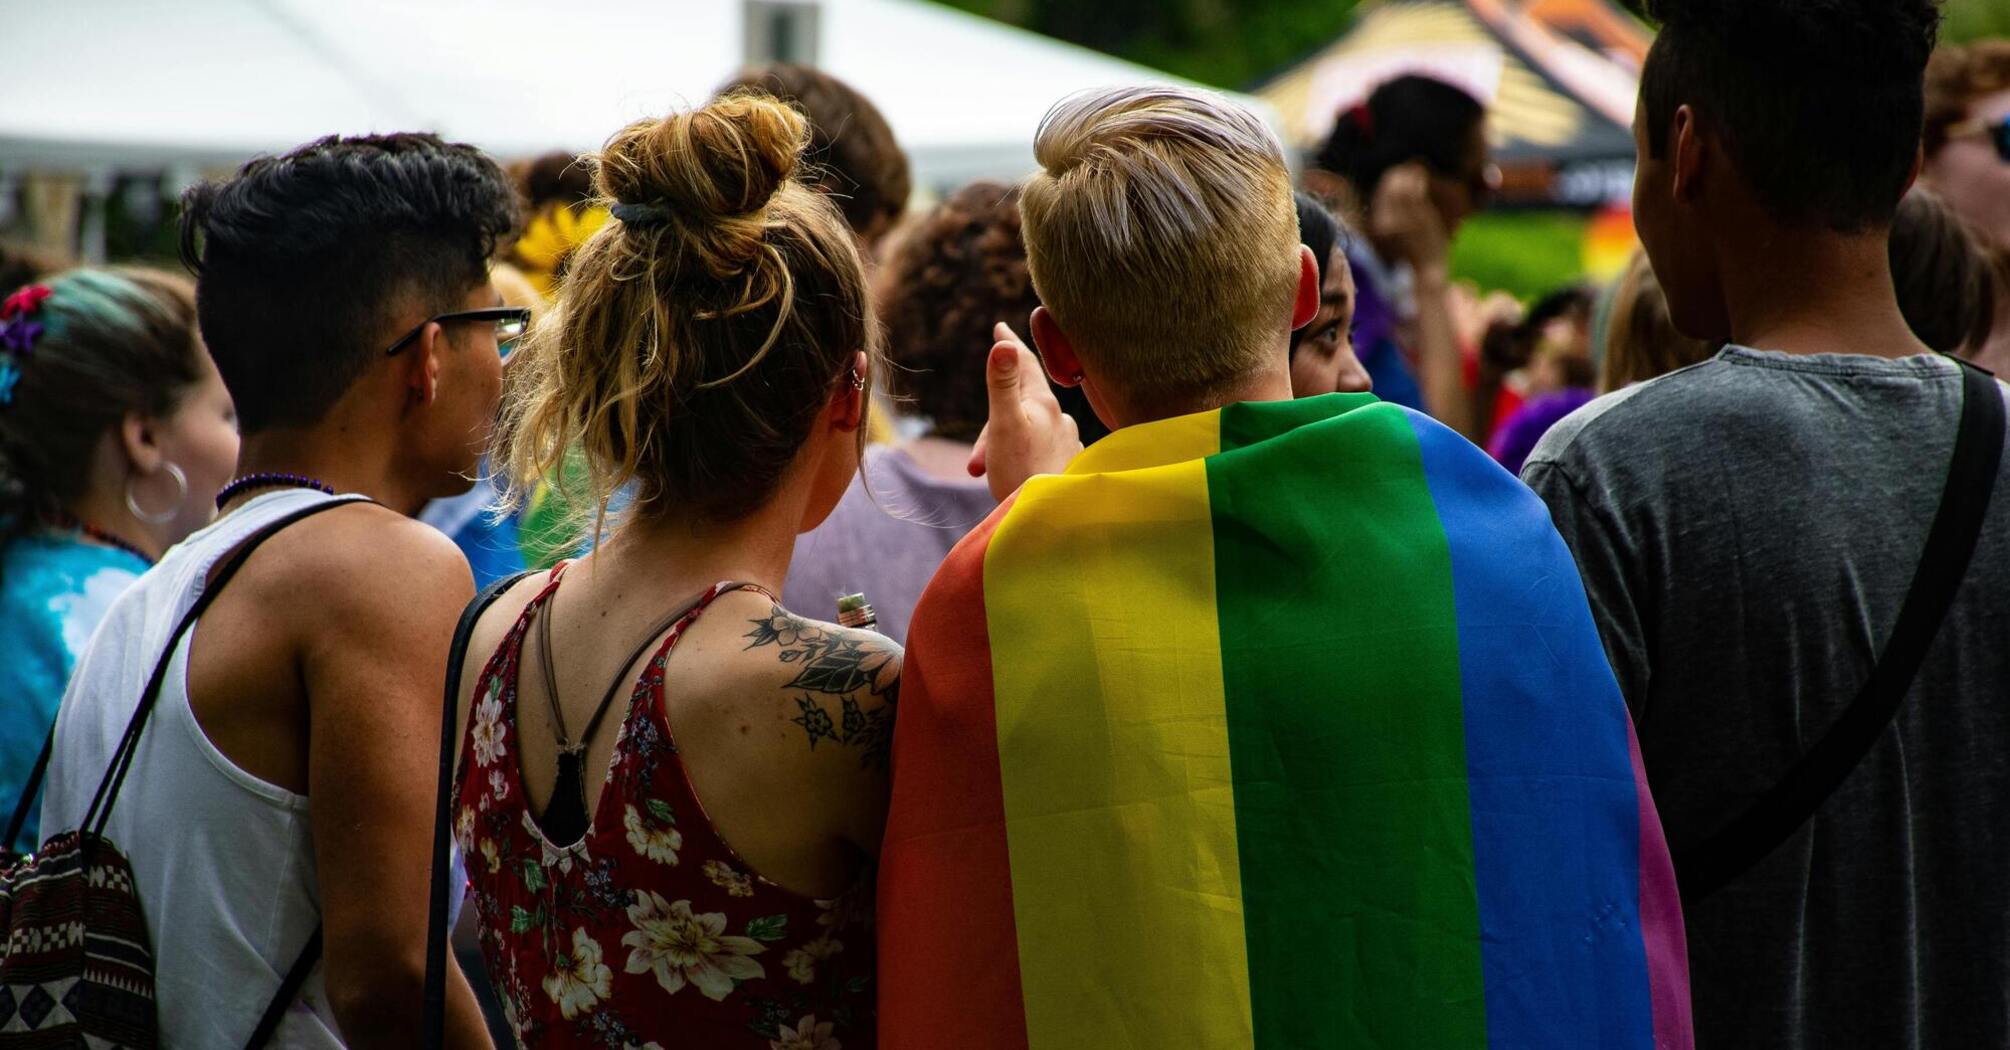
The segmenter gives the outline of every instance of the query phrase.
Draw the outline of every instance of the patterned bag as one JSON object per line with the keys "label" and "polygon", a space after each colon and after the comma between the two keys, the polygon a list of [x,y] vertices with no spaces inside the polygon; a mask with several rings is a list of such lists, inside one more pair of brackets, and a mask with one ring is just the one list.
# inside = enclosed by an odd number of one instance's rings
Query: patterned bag
{"label": "patterned bag", "polygon": [[89,1046],[153,1047],[157,1045],[152,952],[128,860],[104,839],[73,831],[50,838],[40,853],[25,857],[9,856],[0,877],[0,925],[8,936],[0,955],[0,1046],[27,1048]]}
{"label": "patterned bag", "polygon": [[[49,763],[54,741],[53,728],[15,810],[0,857],[0,1050],[42,1050],[46,1048],[154,1048],[159,1042],[154,995],[154,957],[130,862],[103,832],[165,678],[171,656],[199,616],[251,554],[266,538],[302,518],[354,500],[319,502],[265,526],[237,548],[173,631],[78,830],[55,834],[34,854],[12,852]],[[321,935],[318,929],[287,974],[247,1045],[262,1047],[320,955]]]}

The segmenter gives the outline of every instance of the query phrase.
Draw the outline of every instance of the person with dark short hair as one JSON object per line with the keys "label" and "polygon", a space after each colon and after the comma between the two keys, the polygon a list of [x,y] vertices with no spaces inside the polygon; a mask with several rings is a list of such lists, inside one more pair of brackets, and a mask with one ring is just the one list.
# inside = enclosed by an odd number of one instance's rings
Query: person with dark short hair
{"label": "person with dark short hair", "polygon": [[1411,74],[1391,78],[1337,117],[1329,137],[1310,160],[1308,184],[1331,186],[1340,201],[1342,218],[1364,235],[1348,245],[1348,256],[1357,293],[1353,346],[1380,399],[1423,410],[1475,441],[1484,439],[1484,423],[1465,384],[1464,367],[1451,312],[1450,247],[1465,219],[1486,205],[1500,180],[1487,146],[1484,105],[1464,89],[1433,77]]}
{"label": "person with dark short hair", "polygon": [[[323,138],[190,190],[183,200],[182,250],[197,276],[195,316],[240,420],[239,476],[221,490],[191,494],[221,510],[218,521],[175,546],[109,611],[80,661],[59,715],[42,829],[77,828],[160,659],[172,659],[106,831],[129,858],[155,953],[158,1018],[164,1046],[241,1045],[294,972],[307,974],[271,1040],[276,1047],[410,1046],[421,1014],[444,653],[472,588],[469,566],[447,537],[407,516],[429,500],[464,492],[489,434],[503,378],[499,350],[521,333],[526,313],[502,307],[487,273],[497,242],[515,227],[516,201],[500,169],[478,150],[423,134]],[[446,1039],[451,1046],[491,1045],[470,987],[449,959]],[[183,634],[173,630],[234,551],[279,525]]]}
{"label": "person with dark short hair", "polygon": [[892,231],[904,212],[913,186],[909,161],[876,104],[841,79],[811,66],[785,62],[747,68],[720,86],[717,96],[751,88],[789,102],[809,119],[812,139],[807,159],[817,188],[833,197],[870,258],[882,239]]}
{"label": "person with dark short hair", "polygon": [[1356,356],[1352,345],[1354,305],[1357,292],[1345,251],[1351,239],[1325,205],[1307,192],[1294,192],[1301,243],[1313,253],[1320,281],[1320,309],[1307,324],[1292,331],[1288,344],[1293,393],[1296,398],[1338,392],[1369,392],[1373,380]]}
{"label": "person with dark short hair", "polygon": [[1689,338],[1729,344],[1709,360],[1602,397],[1556,425],[1534,451],[1521,476],[1544,498],[1577,559],[1608,654],[1631,712],[1684,899],[1698,1047],[1999,1047],[2010,1041],[2010,870],[2010,772],[1994,745],[2009,736],[2010,492],[2002,446],[2003,385],[1928,347],[1902,314],[1889,255],[1894,218],[1916,172],[1922,128],[1922,79],[1941,16],[1934,0],[1660,0],[1647,5],[1662,27],[1644,63],[1636,118],[1635,220],[1676,329]]}

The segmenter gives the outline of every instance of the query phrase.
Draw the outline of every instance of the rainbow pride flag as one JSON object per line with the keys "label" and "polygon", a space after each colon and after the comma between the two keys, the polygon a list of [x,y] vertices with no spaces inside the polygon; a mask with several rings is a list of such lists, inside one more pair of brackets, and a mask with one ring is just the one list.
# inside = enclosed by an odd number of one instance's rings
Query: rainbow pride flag
{"label": "rainbow pride flag", "polygon": [[1247,405],[1122,429],[1081,454],[1065,475],[1036,478],[955,549],[921,601],[913,621],[893,756],[894,789],[879,882],[881,1047],[900,1048],[1623,1048],[1691,1046],[1685,949],[1674,879],[1625,713],[1571,558],[1539,500],[1476,448],[1428,418],[1362,394]]}

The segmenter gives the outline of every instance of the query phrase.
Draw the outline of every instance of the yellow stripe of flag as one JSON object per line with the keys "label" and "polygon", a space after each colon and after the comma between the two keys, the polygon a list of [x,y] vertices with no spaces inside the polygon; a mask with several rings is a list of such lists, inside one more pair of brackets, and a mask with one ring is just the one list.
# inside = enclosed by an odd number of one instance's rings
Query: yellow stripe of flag
{"label": "yellow stripe of flag", "polygon": [[[995,690],[999,750],[1027,1031],[1031,1047],[1251,1047],[1249,983],[1214,583],[1213,525],[1203,456],[1218,448],[1218,412],[1153,428],[1153,452],[1163,460],[1166,441],[1193,446],[1176,465],[1112,476],[1040,478],[1028,484],[990,542],[984,572]],[[1092,450],[1070,472],[1122,469],[1132,455],[1121,431]]]}

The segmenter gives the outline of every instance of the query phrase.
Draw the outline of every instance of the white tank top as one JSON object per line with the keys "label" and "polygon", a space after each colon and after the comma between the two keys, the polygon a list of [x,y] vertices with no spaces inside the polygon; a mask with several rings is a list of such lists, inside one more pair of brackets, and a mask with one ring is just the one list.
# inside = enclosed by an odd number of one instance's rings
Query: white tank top
{"label": "white tank top", "polygon": [[[190,630],[169,665],[160,696],[107,825],[106,835],[131,861],[156,960],[156,996],[163,1048],[224,1048],[244,1045],[290,966],[321,921],[307,798],[245,773],[211,744],[193,716],[186,689]],[[60,710],[42,814],[43,836],[78,827],[171,631],[199,596],[212,566],[258,529],[293,511],[332,498],[309,490],[285,489],[260,495],[178,545],[115,602],[76,667]],[[290,1048],[342,1047],[318,964],[269,1045]]]}

